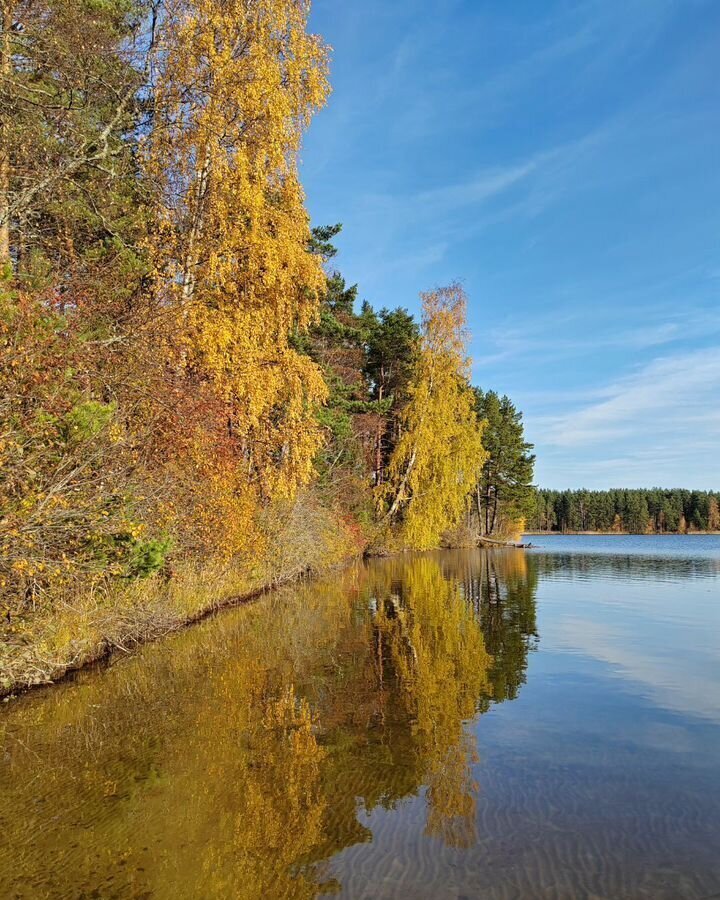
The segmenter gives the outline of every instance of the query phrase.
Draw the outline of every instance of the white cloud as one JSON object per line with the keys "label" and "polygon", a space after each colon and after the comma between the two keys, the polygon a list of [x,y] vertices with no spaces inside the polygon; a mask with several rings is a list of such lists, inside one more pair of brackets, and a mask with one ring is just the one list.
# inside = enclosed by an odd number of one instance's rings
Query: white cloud
{"label": "white cloud", "polygon": [[422,192],[415,197],[417,205],[424,208],[429,205],[433,210],[440,206],[447,212],[464,206],[478,204],[508,189],[524,179],[537,169],[540,157],[514,166],[483,171],[465,182],[451,184]]}
{"label": "white cloud", "polygon": [[[676,432],[690,423],[697,428],[707,417],[708,427],[720,438],[716,416],[720,401],[720,346],[656,359],[636,373],[603,388],[606,399],[562,415],[547,424],[544,441],[562,447],[602,443],[620,435],[634,435],[640,443],[654,435]],[[701,432],[695,436],[700,439],[708,436]]]}

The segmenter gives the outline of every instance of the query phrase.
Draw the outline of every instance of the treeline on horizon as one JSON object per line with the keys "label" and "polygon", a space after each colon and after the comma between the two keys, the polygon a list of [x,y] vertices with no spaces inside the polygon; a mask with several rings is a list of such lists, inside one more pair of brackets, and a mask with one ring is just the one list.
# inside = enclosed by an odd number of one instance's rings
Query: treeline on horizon
{"label": "treeline on horizon", "polygon": [[534,510],[528,519],[528,531],[644,533],[679,533],[720,531],[720,492],[654,488],[650,489],[614,489],[601,491],[537,489]]}
{"label": "treeline on horizon", "polygon": [[518,531],[531,506],[534,456],[524,437],[521,416],[508,398],[470,386],[465,295],[458,283],[424,293],[419,323],[404,309],[372,309],[331,265],[340,226],[311,228],[297,168],[303,133],[329,96],[329,50],[320,37],[307,32],[307,0],[23,0],[3,3],[0,27],[0,598],[4,649],[12,652],[4,671],[37,669],[39,681],[63,664],[165,628],[218,600],[362,553],[475,542],[479,534]]}

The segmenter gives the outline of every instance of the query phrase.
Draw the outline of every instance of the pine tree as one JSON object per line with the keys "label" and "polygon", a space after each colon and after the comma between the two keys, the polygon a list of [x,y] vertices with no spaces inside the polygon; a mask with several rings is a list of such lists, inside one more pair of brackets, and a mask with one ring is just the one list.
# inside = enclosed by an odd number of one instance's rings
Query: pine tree
{"label": "pine tree", "polygon": [[407,310],[401,308],[390,310],[383,308],[367,329],[365,375],[369,382],[370,396],[378,405],[378,411],[382,414],[377,423],[374,445],[373,482],[378,485],[384,482],[389,461],[400,434],[400,412],[406,403],[408,387],[418,353],[419,330],[417,324]]}
{"label": "pine tree", "polygon": [[507,396],[499,397],[493,390],[486,393],[475,388],[475,409],[479,419],[486,421],[483,437],[483,443],[488,455],[475,489],[475,505],[481,534],[492,535],[496,530],[522,524],[533,509],[533,490],[532,485],[535,457],[531,452],[533,445],[525,441],[521,414]]}
{"label": "pine tree", "polygon": [[650,516],[646,497],[643,491],[628,491],[627,497],[625,513],[623,518],[626,529],[630,532],[636,534],[642,534],[646,533]]}
{"label": "pine tree", "polygon": [[713,495],[709,499],[708,518],[708,529],[712,531],[720,531],[720,505],[717,496]]}
{"label": "pine tree", "polygon": [[[48,286],[68,293],[75,285],[90,286],[88,252],[94,265],[107,252],[121,253],[133,240],[132,218],[138,218],[138,197],[132,140],[141,114],[140,92],[153,41],[145,36],[139,49],[143,22],[149,21],[144,0],[108,0],[99,4],[84,0],[47,0],[15,2],[3,0],[0,27],[0,269],[9,262],[27,287]],[[20,29],[11,27],[16,18]]]}

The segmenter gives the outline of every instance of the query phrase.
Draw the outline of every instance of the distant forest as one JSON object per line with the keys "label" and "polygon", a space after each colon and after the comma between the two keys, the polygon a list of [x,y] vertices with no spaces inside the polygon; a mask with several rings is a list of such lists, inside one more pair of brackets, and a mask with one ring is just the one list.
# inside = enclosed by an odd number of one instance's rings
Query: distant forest
{"label": "distant forest", "polygon": [[528,530],[535,531],[583,532],[587,531],[645,533],[676,533],[720,531],[720,492],[652,488],[654,489],[616,489],[604,491],[572,490],[561,491],[541,489],[537,490],[535,512],[528,518]]}

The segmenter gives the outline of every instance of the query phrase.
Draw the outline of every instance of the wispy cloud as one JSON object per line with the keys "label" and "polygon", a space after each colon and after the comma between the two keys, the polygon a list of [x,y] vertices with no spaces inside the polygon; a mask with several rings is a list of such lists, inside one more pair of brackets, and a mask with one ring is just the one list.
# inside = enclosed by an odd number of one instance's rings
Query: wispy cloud
{"label": "wispy cloud", "polygon": [[555,305],[552,312],[533,317],[523,316],[521,323],[509,316],[506,324],[478,335],[474,356],[476,373],[480,376],[484,367],[513,361],[534,367],[543,362],[586,358],[588,353],[600,354],[604,351],[646,351],[663,346],[713,338],[720,334],[720,309],[682,309],[679,304],[666,304],[664,308],[656,302],[648,308],[638,304],[639,287],[632,292],[633,308],[627,311],[625,318],[629,320],[624,326],[619,325],[616,304],[623,303],[623,295],[613,295],[614,304],[604,307],[595,303],[594,290],[589,286],[577,285],[571,291],[578,298],[565,311]]}
{"label": "wispy cloud", "polygon": [[524,333],[521,329],[497,330],[491,335],[495,350],[488,354],[474,356],[476,371],[481,372],[483,367],[522,358],[531,359],[534,365],[543,360],[558,360],[579,355],[590,350],[597,352],[605,348],[636,350],[652,348],[672,342],[683,335],[679,325],[673,322],[621,330],[616,333],[592,337],[573,337],[563,338],[560,325],[556,326],[556,333],[539,336]]}
{"label": "wispy cloud", "polygon": [[564,448],[601,444],[610,448],[615,439],[632,437],[638,445],[663,437],[672,439],[673,435],[680,433],[684,442],[691,433],[699,441],[720,440],[720,423],[717,416],[720,394],[720,346],[687,353],[658,358],[631,375],[608,385],[602,389],[604,398],[556,417],[549,417],[543,422],[537,422],[544,443]]}
{"label": "wispy cloud", "polygon": [[427,232],[444,240],[466,240],[501,222],[534,218],[569,188],[576,167],[608,137],[608,131],[604,127],[587,132],[577,139],[566,141],[505,164],[482,167],[461,178],[450,169],[442,181],[422,189],[403,189],[400,184],[391,190],[366,192],[359,197],[354,213],[363,221],[371,220],[375,223],[375,238],[379,228],[385,237],[397,241],[401,235],[413,234],[415,240]]}
{"label": "wispy cloud", "polygon": [[482,171],[466,181],[453,183],[418,193],[415,198],[416,205],[423,207],[429,206],[434,210],[440,207],[449,212],[460,207],[478,204],[505,191],[525,179],[538,168],[540,161],[539,157],[517,165],[504,168],[495,168]]}
{"label": "wispy cloud", "polygon": [[397,223],[428,221],[441,229],[450,215],[465,207],[478,207],[506,192],[526,179],[537,170],[546,154],[510,165],[481,169],[464,179],[453,178],[439,185],[419,191],[391,191],[367,193],[360,201],[364,215],[382,215]]}
{"label": "wispy cloud", "polygon": [[[420,79],[423,90],[412,93],[395,123],[396,134],[417,138],[437,132],[449,116],[455,118],[462,114],[487,127],[495,126],[514,110],[517,104],[543,84],[551,84],[554,92],[558,91],[557,72],[573,72],[561,82],[562,97],[577,97],[587,91],[588,85],[616,71],[619,65],[628,66],[649,52],[669,27],[686,0],[629,0],[621,5],[594,0],[553,8],[551,3],[518,30],[514,14],[489,18],[484,10],[458,17],[456,30],[440,27],[427,15],[424,20],[431,24],[422,29],[414,29],[411,43],[415,66],[415,77]],[[510,51],[499,65],[486,64],[482,78],[452,85],[453,91],[448,91],[447,77],[436,78],[448,66],[446,58],[442,69],[438,48],[451,42],[460,56],[471,53],[492,59],[494,55],[490,35],[509,38]],[[391,60],[391,70],[395,73],[398,57],[405,66],[409,56],[407,44],[404,40]],[[693,0],[700,6],[713,0]],[[420,67],[419,60],[432,63]]]}

